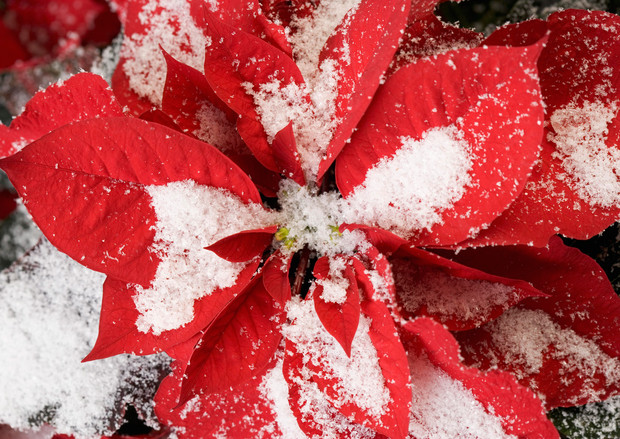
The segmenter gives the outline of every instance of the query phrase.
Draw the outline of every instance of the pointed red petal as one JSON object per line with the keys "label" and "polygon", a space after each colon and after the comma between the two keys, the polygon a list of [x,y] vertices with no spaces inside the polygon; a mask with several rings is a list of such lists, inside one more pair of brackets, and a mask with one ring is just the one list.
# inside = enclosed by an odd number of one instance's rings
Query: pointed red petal
{"label": "pointed red petal", "polygon": [[297,150],[293,129],[293,123],[291,122],[276,134],[273,140],[272,146],[276,163],[282,173],[286,178],[290,178],[301,186],[305,186],[306,182],[300,160]]}
{"label": "pointed red petal", "polygon": [[409,0],[400,0],[389,2],[381,0],[362,0],[357,7],[352,9],[325,44],[319,58],[321,69],[326,64],[331,69],[335,68],[338,82],[334,117],[339,121],[327,150],[325,158],[321,161],[318,174],[318,180],[322,177],[338,155],[366,110],[397,48],[401,33],[406,23],[411,3]]}
{"label": "pointed red petal", "polygon": [[483,34],[443,22],[432,13],[425,17],[412,22],[407,26],[398,49],[388,71],[388,76],[400,68],[420,58],[436,55],[452,50],[477,47],[483,38]]}
{"label": "pointed red petal", "polygon": [[362,307],[365,317],[361,319],[353,342],[350,358],[346,355],[331,335],[326,332],[316,315],[310,301],[296,302],[290,301],[287,309],[291,322],[286,331],[288,353],[285,363],[298,352],[304,364],[302,376],[284,377],[303,388],[311,384],[307,381],[315,383],[325,399],[346,417],[358,424],[362,424],[379,433],[395,438],[407,438],[408,406],[410,398],[409,374],[405,352],[399,340],[391,317],[385,305],[379,302],[365,302]]}
{"label": "pointed red petal", "polygon": [[513,305],[528,297],[545,296],[528,282],[491,275],[419,249],[403,247],[389,258],[395,283],[398,302],[401,308],[400,313],[407,319],[417,316],[429,316],[442,323],[451,331],[460,331],[475,328],[496,318]]}
{"label": "pointed red petal", "polygon": [[289,278],[289,272],[293,254],[285,254],[277,250],[265,263],[262,275],[264,287],[274,300],[283,305],[291,299],[291,288]]}
{"label": "pointed red petal", "polygon": [[[207,14],[205,18],[208,25],[206,31],[212,42],[206,49],[205,76],[218,97],[240,116],[237,127],[241,136],[260,162],[269,169],[279,172],[274,153],[269,145],[268,132],[273,136],[285,126],[273,126],[264,119],[255,98],[257,93],[265,93],[264,87],[275,83],[280,90],[290,85],[302,88],[305,81],[293,60],[280,50],[252,35],[235,29]],[[310,102],[309,98],[304,94],[305,101]],[[260,59],[261,63],[256,63],[255,59]]]}
{"label": "pointed red petal", "polygon": [[549,40],[541,55],[538,64],[546,110],[547,125],[541,158],[525,190],[510,208],[476,239],[465,244],[472,245],[529,243],[539,246],[545,245],[550,236],[558,233],[579,239],[586,239],[605,229],[620,216],[620,185],[618,161],[618,134],[620,130],[620,119],[618,108],[620,97],[616,91],[620,83],[615,67],[620,66],[620,50],[615,43],[617,35],[614,29],[620,26],[620,18],[612,13],[567,10],[551,15],[546,23],[538,20],[503,27],[489,37],[488,44],[526,45],[533,37],[550,30]]}
{"label": "pointed red petal", "polygon": [[251,285],[228,305],[206,331],[197,345],[186,370],[181,395],[182,403],[199,394],[224,392],[241,384],[260,374],[272,359],[282,337],[280,328],[285,318],[283,310],[266,291],[260,278],[256,278]]}
{"label": "pointed red petal", "polygon": [[[339,189],[352,204],[351,222],[359,222],[384,228],[407,238],[420,245],[447,245],[461,240],[491,222],[510,204],[523,188],[537,156],[542,132],[542,108],[537,77],[533,74],[540,49],[538,45],[526,48],[503,48],[495,47],[454,51],[408,65],[390,77],[378,92],[350,143],[343,150],[336,163],[336,176]],[[381,197],[369,198],[369,192],[381,193]],[[440,181],[445,181],[442,191],[437,188]]]}
{"label": "pointed red petal", "polygon": [[120,106],[105,81],[99,76],[88,73],[78,73],[62,83],[53,84],[43,91],[37,93],[26,105],[23,113],[14,119],[9,128],[0,124],[0,158],[13,154],[28,144],[59,127],[74,122],[98,117],[119,116],[123,114]]}
{"label": "pointed red petal", "polygon": [[464,353],[470,362],[474,361],[482,367],[493,365],[512,372],[526,385],[538,392],[547,407],[578,405],[602,399],[620,392],[620,331],[618,323],[620,301],[603,272],[594,261],[576,249],[565,246],[559,238],[554,237],[547,248],[538,249],[525,246],[498,247],[463,251],[453,258],[460,262],[494,274],[529,281],[537,288],[552,297],[525,300],[495,321],[480,328],[459,335],[459,339],[464,345]]}
{"label": "pointed red petal", "polygon": [[104,284],[102,308],[99,326],[99,334],[94,347],[84,361],[90,361],[125,353],[140,355],[147,355],[165,350],[186,341],[208,326],[237,294],[249,283],[258,266],[258,261],[247,266],[239,275],[236,283],[232,287],[214,291],[211,295],[205,296],[195,301],[193,305],[193,317],[192,321],[178,328],[156,334],[152,331],[144,332],[137,328],[137,323],[141,315],[136,308],[136,301],[140,293],[137,286],[109,277]]}
{"label": "pointed red petal", "polygon": [[303,356],[296,350],[294,344],[286,342],[286,354],[283,365],[283,373],[288,386],[288,401],[292,412],[300,428],[307,437],[353,437],[361,439],[379,439],[384,437],[367,427],[353,422],[343,415],[328,401],[315,382],[309,379]]}
{"label": "pointed red petal", "polygon": [[260,256],[271,243],[274,235],[278,228],[276,225],[260,229],[243,231],[226,237],[216,242],[205,248],[215,253],[220,257],[231,262],[245,262]]}
{"label": "pointed red petal", "polygon": [[273,401],[267,398],[263,393],[262,387],[272,373],[269,369],[233,390],[228,390],[219,394],[198,395],[186,403],[178,405],[181,389],[181,383],[185,368],[182,363],[175,362],[172,366],[174,372],[163,380],[154,399],[157,418],[165,425],[169,426],[179,439],[215,439],[224,437],[233,438],[250,438],[265,439],[283,436],[277,424],[277,418]]}
{"label": "pointed red petal", "polygon": [[324,327],[339,343],[350,358],[351,352],[351,347],[358,325],[361,311],[360,304],[360,297],[354,272],[350,266],[346,266],[344,270],[331,271],[328,267],[328,274],[322,278],[317,277],[317,285],[313,293],[314,304],[315,310]]}
{"label": "pointed red petal", "polygon": [[236,114],[225,105],[215,94],[208,83],[203,73],[176,60],[164,51],[167,68],[166,81],[162,101],[162,110],[174,120],[177,125],[185,132],[215,146],[225,153],[249,154],[249,151],[238,134],[235,127]]}
{"label": "pointed red petal", "polygon": [[160,256],[149,250],[155,235],[152,227],[157,219],[146,185],[163,185],[175,181],[192,180],[201,185],[225,189],[247,203],[260,203],[260,195],[249,178],[215,148],[159,125],[128,118],[101,118],[81,122],[58,129],[11,157],[4,159],[1,164],[27,205],[40,228],[52,242],[73,258],[90,268],[107,273],[117,278],[146,285],[152,280]]}
{"label": "pointed red petal", "polygon": [[411,433],[418,437],[426,437],[431,434],[441,437],[452,437],[466,430],[472,437],[487,438],[509,435],[525,439],[559,438],[558,433],[546,416],[541,403],[530,390],[519,385],[511,374],[495,371],[485,374],[477,370],[463,367],[459,359],[459,349],[455,340],[442,325],[430,319],[420,318],[406,324],[403,329],[403,338],[408,351],[412,380],[413,395]]}
{"label": "pointed red petal", "polygon": [[199,70],[203,70],[204,50],[208,40],[204,33],[205,23],[203,17],[205,10],[234,25],[244,27],[253,25],[258,7],[258,1],[221,1],[216,4],[208,4],[203,2],[155,3],[145,0],[133,0],[125,5],[123,13],[124,35],[121,58],[112,78],[113,88],[122,104],[126,106],[136,115],[141,114],[152,107],[161,105],[166,73],[166,63],[162,49],[179,61]]}
{"label": "pointed red petal", "polygon": [[402,245],[406,244],[408,242],[400,237],[392,233],[380,228],[367,226],[360,224],[342,224],[339,228],[341,232],[345,230],[359,230],[363,231],[370,243],[383,253],[391,253],[397,250]]}

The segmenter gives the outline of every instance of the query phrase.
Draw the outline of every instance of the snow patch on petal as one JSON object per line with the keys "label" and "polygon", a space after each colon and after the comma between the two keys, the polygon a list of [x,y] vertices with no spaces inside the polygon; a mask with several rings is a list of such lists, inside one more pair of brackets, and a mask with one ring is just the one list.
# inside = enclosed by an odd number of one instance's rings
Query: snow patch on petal
{"label": "snow patch on petal", "polygon": [[322,286],[323,290],[320,297],[324,301],[329,303],[344,304],[347,299],[347,291],[350,286],[350,282],[344,275],[344,271],[346,268],[347,260],[343,258],[331,258],[329,262],[329,274],[326,279],[321,279],[316,281],[317,284]]}
{"label": "snow patch on petal", "polygon": [[164,186],[148,186],[147,190],[151,197],[157,219],[154,249],[162,258],[153,281],[147,289],[137,285],[138,294],[132,298],[140,315],[136,323],[137,328],[144,333],[152,331],[156,336],[165,331],[178,328],[192,321],[194,301],[211,294],[214,290],[233,286],[239,274],[247,264],[229,262],[204,248],[225,237],[242,231],[265,227],[270,223],[271,215],[260,204],[246,204],[225,190],[198,185],[191,181],[171,182]]}
{"label": "snow patch on petal", "polygon": [[288,402],[289,398],[289,394],[288,385],[284,379],[282,367],[284,363],[280,359],[276,366],[265,375],[259,387],[259,390],[263,399],[269,402],[273,411],[276,416],[276,421],[282,434],[282,438],[291,439],[305,439],[307,437],[299,427],[297,420]]}
{"label": "snow patch on petal", "polygon": [[291,23],[291,27],[297,31],[289,37],[297,64],[306,80],[308,80],[315,74],[318,67],[320,52],[328,39],[345,17],[350,10],[358,7],[362,0],[343,0],[339,1],[325,1],[321,2],[311,15],[300,18],[294,18]]}
{"label": "snow patch on petal", "polygon": [[508,285],[481,280],[459,278],[437,269],[419,270],[413,262],[401,259],[391,260],[396,289],[404,309],[411,313],[417,313],[423,308],[433,316],[458,319],[462,321],[470,321],[474,324],[478,325],[488,321],[496,307],[505,306],[517,298],[517,291],[512,287]]}
{"label": "snow patch on petal", "polygon": [[[504,361],[516,365],[514,372],[519,380],[540,372],[546,359],[550,358],[561,363],[564,370],[575,372],[582,377],[604,376],[607,387],[620,382],[620,360],[611,357],[601,350],[594,341],[586,339],[569,328],[561,328],[545,311],[517,309],[513,308],[507,311],[489,325],[488,331],[491,335],[493,343],[500,351]],[[582,395],[594,400],[606,389],[598,389],[587,378],[580,384]]]}
{"label": "snow patch on petal", "polygon": [[362,314],[352,345],[350,358],[336,340],[325,330],[314,309],[313,301],[294,298],[287,306],[287,312],[291,323],[283,329],[286,338],[294,343],[297,350],[303,357],[305,363],[312,362],[316,364],[320,363],[325,377],[336,382],[333,387],[339,398],[335,399],[325,395],[333,406],[337,408],[347,404],[354,404],[366,412],[370,417],[378,419],[385,414],[391,401],[391,397],[381,370],[377,352],[369,336],[370,320]]}
{"label": "snow patch on petal", "polygon": [[505,433],[500,418],[491,414],[492,406],[487,410],[474,396],[471,391],[439,369],[432,365],[424,355],[423,357],[410,359],[411,378],[413,395],[409,428],[409,437],[419,439],[474,439],[483,438],[506,439],[516,439],[516,437]]}
{"label": "snow patch on petal", "polygon": [[549,133],[549,140],[555,143],[557,150],[555,156],[561,160],[564,168],[572,178],[578,195],[592,204],[604,207],[611,207],[620,203],[620,148],[606,146],[606,138],[608,134],[608,126],[617,115],[618,107],[618,101],[608,104],[600,102],[586,102],[580,105],[570,104],[554,111],[550,118],[551,126],[556,134]]}
{"label": "snow patch on petal", "polygon": [[226,154],[237,154],[245,152],[244,147],[238,136],[235,135],[234,126],[227,119],[224,113],[208,102],[204,101],[201,105],[197,112],[193,115],[198,123],[198,127],[192,132],[197,138],[217,147],[221,151]]}
{"label": "snow patch on petal", "polygon": [[263,127],[267,135],[267,139],[270,144],[276,134],[292,122],[297,148],[305,174],[307,180],[314,181],[322,158],[332,137],[337,122],[332,117],[335,110],[336,86],[335,71],[326,68],[325,72],[321,77],[322,81],[316,84],[316,92],[308,99],[308,89],[293,82],[283,86],[279,80],[261,84],[257,91],[251,83],[243,83],[248,94],[252,96]]}
{"label": "snow patch on petal", "polygon": [[198,27],[190,14],[190,3],[184,0],[151,0],[143,6],[138,16],[139,21],[147,30],[147,34],[137,33],[126,36],[120,55],[124,59],[123,70],[129,81],[129,87],[138,95],[149,100],[157,106],[161,104],[167,69],[164,57],[160,50],[160,46],[170,54],[173,58],[202,72],[204,71],[205,47],[208,43],[208,39]]}
{"label": "snow patch on petal", "polygon": [[405,237],[411,237],[413,230],[430,229],[436,224],[442,224],[441,212],[452,207],[464,194],[471,181],[470,171],[473,165],[470,146],[462,139],[456,126],[429,129],[419,141],[405,136],[401,138],[402,146],[392,157],[385,157],[367,172],[364,183],[356,187],[348,197],[347,222],[370,224],[380,227]]}

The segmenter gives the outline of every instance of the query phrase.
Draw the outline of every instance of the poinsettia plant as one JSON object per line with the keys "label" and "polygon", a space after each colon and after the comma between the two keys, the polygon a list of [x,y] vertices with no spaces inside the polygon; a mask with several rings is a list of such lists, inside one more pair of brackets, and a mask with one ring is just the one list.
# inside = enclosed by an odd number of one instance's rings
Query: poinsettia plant
{"label": "poinsettia plant", "polygon": [[325,437],[330,438],[551,438],[560,436],[544,413],[552,408],[579,405],[616,396],[620,389],[620,300],[598,265],[555,235],[583,239],[599,233],[620,217],[620,89],[620,17],[609,13],[568,10],[550,16],[500,28],[488,37],[441,22],[433,13],[437,0],[216,1],[129,0],[116,2],[124,28],[123,45],[111,87],[99,76],[83,72],[36,95],[8,128],[0,127],[4,169],[41,230],[56,247],[87,267],[106,274],[97,342],[86,361],[127,353],[142,356],[164,351],[172,358],[172,373],[160,383],[154,406],[164,430],[183,438]]}

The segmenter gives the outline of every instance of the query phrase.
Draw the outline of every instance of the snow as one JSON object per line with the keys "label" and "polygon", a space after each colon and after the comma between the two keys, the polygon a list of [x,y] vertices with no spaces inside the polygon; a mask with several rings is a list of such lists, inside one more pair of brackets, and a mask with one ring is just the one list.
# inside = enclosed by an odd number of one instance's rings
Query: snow
{"label": "snow", "polygon": [[381,416],[386,413],[391,397],[378,362],[378,354],[369,336],[370,320],[362,314],[352,345],[350,358],[336,340],[325,330],[314,309],[313,301],[294,298],[287,304],[287,313],[291,324],[283,329],[284,336],[294,344],[296,349],[303,357],[305,363],[321,364],[324,376],[334,380],[334,388],[338,396],[337,400],[324,395],[334,407],[338,408],[348,404],[354,404],[365,412],[370,417],[379,420]]}
{"label": "snow", "polygon": [[302,249],[306,244],[311,249],[322,255],[352,254],[357,250],[361,250],[368,245],[362,232],[345,230],[341,234],[338,230],[339,225],[343,223],[345,202],[337,192],[326,192],[319,195],[316,189],[306,186],[302,187],[290,180],[286,180],[281,183],[278,199],[280,203],[281,210],[278,214],[278,223],[288,230],[287,239],[287,246],[290,251],[296,251]]}
{"label": "snow", "polygon": [[307,437],[299,427],[297,420],[290,407],[288,400],[289,395],[288,386],[284,378],[282,367],[283,363],[280,359],[275,367],[264,376],[259,388],[262,397],[269,402],[272,409],[276,416],[276,422],[282,434],[282,439],[305,439]]}
{"label": "snow", "polygon": [[192,321],[194,302],[202,297],[210,295],[217,289],[231,287],[246,264],[228,262],[205,248],[223,238],[241,231],[262,228],[272,223],[270,214],[258,203],[245,204],[238,198],[225,190],[199,185],[190,180],[181,182],[173,182],[163,186],[148,186],[147,191],[151,196],[157,219],[154,249],[162,258],[152,284],[146,288],[139,286],[133,300],[140,315],[135,325],[142,332],[152,332],[157,335],[164,331],[176,329]]}
{"label": "snow", "polygon": [[418,268],[414,262],[403,259],[391,259],[392,267],[397,292],[405,310],[412,313],[418,312],[424,307],[428,313],[441,319],[456,319],[460,322],[471,321],[471,324],[479,325],[488,321],[493,310],[508,304],[516,299],[516,292],[514,288],[508,285],[481,280],[459,278],[439,269],[427,268]]}
{"label": "snow", "polygon": [[[607,387],[620,383],[620,360],[611,357],[601,350],[594,341],[584,338],[569,328],[563,328],[553,321],[549,315],[540,310],[528,310],[511,308],[490,324],[487,329],[491,335],[494,346],[499,350],[504,361],[515,365],[517,378],[521,379],[539,372],[547,358],[560,362],[564,370],[575,372],[586,381],[578,383],[584,395],[595,401],[603,389],[596,390],[586,378],[601,374],[605,379]],[[571,384],[565,381],[564,385]]]}
{"label": "snow", "polygon": [[321,297],[324,301],[329,303],[344,304],[346,301],[347,295],[347,291],[350,286],[350,282],[344,275],[344,271],[346,268],[346,259],[342,258],[330,258],[329,263],[329,272],[327,278],[325,279],[316,280],[316,284],[322,287]]}
{"label": "snow", "polygon": [[331,79],[332,71],[325,76],[326,83],[317,84],[317,95],[308,95],[309,91],[305,86],[292,83],[284,85],[278,80],[264,83],[256,90],[250,82],[244,84],[247,93],[252,96],[262,125],[267,135],[267,139],[270,144],[276,134],[292,122],[298,151],[307,181],[315,181],[320,162],[326,150],[333,133],[334,123],[332,115],[329,111],[334,111],[335,87],[335,80]]}
{"label": "snow", "polygon": [[125,403],[130,403],[146,415],[151,426],[155,422],[150,401],[159,378],[158,370],[167,365],[168,359],[165,355],[146,357],[119,356],[94,362],[80,363],[92,347],[96,338],[101,299],[102,284],[105,276],[85,268],[57,251],[47,241],[43,241],[14,266],[0,273],[0,346],[2,366],[0,370],[0,424],[6,423],[17,429],[39,428],[43,423],[50,423],[58,433],[73,434],[78,438],[110,433],[119,426],[120,416],[118,412]]}
{"label": "snow", "polygon": [[418,358],[410,358],[410,369],[412,373],[412,390],[413,394],[409,430],[409,438],[422,439],[477,439],[482,438],[505,439],[517,439],[512,435],[508,435],[504,432],[500,418],[492,415],[474,396],[471,391],[439,369],[434,366],[424,355]]}
{"label": "snow", "polygon": [[618,102],[607,103],[586,101],[580,105],[570,104],[555,110],[550,117],[551,126],[556,133],[549,133],[549,140],[555,143],[557,150],[553,156],[561,160],[563,168],[567,171],[579,196],[591,204],[606,207],[611,207],[620,203],[620,149],[613,146],[607,147],[606,142],[609,125],[617,115],[618,109]]}
{"label": "snow", "polygon": [[346,222],[353,223],[371,224],[407,238],[412,236],[413,232],[424,229],[431,229],[434,225],[442,223],[441,211],[449,209],[463,196],[471,179],[469,172],[473,165],[470,145],[461,139],[456,126],[429,129],[419,141],[405,136],[401,140],[401,146],[392,157],[385,157],[368,171],[363,184],[356,187],[347,198],[349,203],[346,213]]}
{"label": "snow", "polygon": [[324,1],[319,3],[319,5],[313,13],[307,17],[293,18],[290,26],[296,31],[289,37],[290,41],[296,61],[304,77],[308,81],[315,74],[319,64],[319,55],[325,43],[350,10],[357,8],[362,0],[343,0],[341,1]]}
{"label": "snow", "polygon": [[207,101],[203,101],[198,111],[194,114],[183,116],[190,119],[195,117],[199,125],[193,132],[196,137],[216,147],[226,154],[236,154],[248,151],[237,134],[234,125],[228,121],[225,114],[213,105]]}
{"label": "snow", "polygon": [[340,121],[335,117],[338,92],[337,88],[339,79],[338,64],[346,61],[346,52],[338,60],[326,59],[319,65],[319,53],[330,35],[351,9],[357,7],[361,0],[347,0],[340,2],[321,2],[311,16],[300,18],[294,16],[290,27],[295,30],[289,37],[293,50],[294,58],[305,80],[305,86],[293,83],[284,85],[276,80],[262,84],[257,88],[253,88],[251,84],[246,84],[246,90],[253,97],[270,143],[276,133],[292,122],[302,166],[307,181],[314,182],[322,159]]}
{"label": "snow", "polygon": [[129,87],[138,95],[149,100],[157,106],[161,105],[163,90],[167,71],[164,57],[161,51],[160,46],[174,58],[179,61],[189,65],[204,73],[205,48],[209,40],[197,26],[190,14],[190,3],[184,0],[150,0],[142,8],[138,16],[141,25],[149,29],[148,34],[143,34],[138,32],[125,36],[124,43],[120,54],[125,61],[122,65],[123,70],[129,81]]}

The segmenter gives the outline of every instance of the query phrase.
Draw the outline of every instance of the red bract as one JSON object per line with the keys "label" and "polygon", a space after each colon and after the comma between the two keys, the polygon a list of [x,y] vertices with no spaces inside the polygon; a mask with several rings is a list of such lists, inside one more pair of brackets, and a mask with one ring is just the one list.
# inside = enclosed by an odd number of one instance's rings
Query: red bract
{"label": "red bract", "polygon": [[[156,399],[158,418],[182,438],[328,437],[391,438],[453,437],[464,429],[473,437],[558,438],[543,409],[592,401],[619,394],[618,325],[620,302],[594,263],[554,239],[546,241],[556,230],[576,236],[598,232],[619,215],[612,199],[617,186],[615,65],[589,64],[579,45],[573,52],[587,80],[602,73],[611,81],[594,84],[577,76],[560,99],[556,85],[565,78],[566,61],[544,53],[563,54],[577,33],[563,22],[577,18],[603,32],[589,47],[602,57],[612,26],[620,26],[617,16],[566,11],[541,22],[500,31],[479,48],[479,35],[442,24],[430,12],[438,2],[357,0],[309,2],[180,2],[140,0],[121,4],[126,36],[111,91],[92,75],[83,74],[39,94],[5,135],[6,155],[26,142],[34,142],[0,162],[43,231],[56,246],[84,265],[107,274],[98,341],[87,360],[123,353],[148,354],[165,350],[174,358],[173,373],[163,381]],[[541,226],[531,214],[542,195],[532,190],[542,176],[564,182],[576,197],[592,189],[583,176],[571,184],[557,173],[580,175],[567,148],[573,134],[601,154],[591,157],[595,166],[611,161],[611,192],[593,193],[596,207],[585,213],[594,223],[573,234],[565,209],[544,217]],[[37,114],[75,95],[85,110],[39,120]],[[588,118],[579,112],[593,105],[595,93],[605,118],[594,134],[584,128]],[[543,246],[482,248],[453,253],[454,246],[540,242]],[[524,354],[515,348],[514,336],[533,349]],[[141,119],[120,114],[118,100]],[[542,209],[566,201],[553,196]],[[594,358],[576,355],[586,349]]]}

